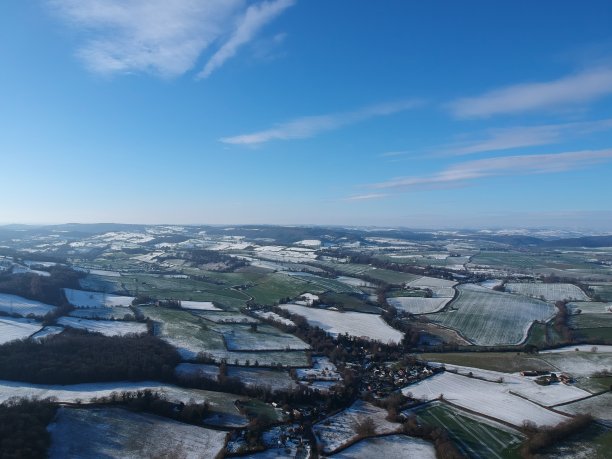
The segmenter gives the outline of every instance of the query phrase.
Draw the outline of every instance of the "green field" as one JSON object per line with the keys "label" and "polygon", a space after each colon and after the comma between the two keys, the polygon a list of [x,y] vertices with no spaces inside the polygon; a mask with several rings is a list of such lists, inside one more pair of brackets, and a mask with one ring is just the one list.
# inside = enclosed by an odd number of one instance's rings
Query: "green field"
{"label": "green field", "polygon": [[602,341],[606,343],[612,343],[612,327],[598,327],[596,328],[587,328],[579,329],[575,331],[575,338],[586,341]]}
{"label": "green field", "polygon": [[258,284],[244,292],[253,297],[255,303],[266,305],[278,304],[280,300],[288,297],[293,298],[307,292],[316,294],[325,291],[322,289],[318,289],[313,285],[299,278],[280,273],[272,273],[260,280]]}
{"label": "green field", "polygon": [[570,323],[572,327],[580,329],[587,328],[607,328],[612,327],[612,313],[590,313],[586,314],[579,314],[571,317]]}
{"label": "green field", "polygon": [[433,426],[445,428],[454,442],[468,457],[476,459],[487,459],[491,458],[502,459],[512,459],[521,457],[518,450],[523,439],[522,435],[517,431],[497,423],[461,411],[440,403],[434,403],[416,412],[418,420]]}
{"label": "green field", "polygon": [[591,285],[589,286],[594,292],[601,300],[601,301],[612,302],[612,283],[601,283],[603,284]]}
{"label": "green field", "polygon": [[529,336],[525,343],[526,346],[535,346],[539,349],[547,348],[564,342],[561,336],[554,328],[551,322],[545,324],[536,322],[532,326],[529,331]]}

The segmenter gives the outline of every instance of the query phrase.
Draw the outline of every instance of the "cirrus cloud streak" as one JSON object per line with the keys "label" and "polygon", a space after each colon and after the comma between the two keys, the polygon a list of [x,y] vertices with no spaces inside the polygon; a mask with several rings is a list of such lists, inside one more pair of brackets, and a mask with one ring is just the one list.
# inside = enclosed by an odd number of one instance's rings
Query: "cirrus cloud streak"
{"label": "cirrus cloud streak", "polygon": [[556,108],[581,104],[612,94],[612,68],[606,67],[598,67],[589,69],[551,81],[520,84],[510,86],[490,91],[478,96],[461,98],[447,104],[447,108],[455,118],[486,118],[494,115],[523,113]]}
{"label": "cirrus cloud streak", "polygon": [[452,165],[435,174],[424,176],[401,177],[382,182],[367,185],[367,188],[379,190],[387,189],[406,190],[416,190],[420,188],[444,188],[454,185],[460,185],[473,180],[497,176],[522,175],[553,173],[561,172],[585,167],[612,160],[612,149],[605,149],[601,150],[589,150],[547,154],[505,156],[464,162]]}
{"label": "cirrus cloud streak", "polygon": [[377,117],[390,115],[418,107],[423,102],[413,99],[368,106],[354,111],[302,117],[286,122],[278,124],[272,128],[247,134],[221,138],[221,142],[229,144],[242,145],[258,145],[274,140],[302,139],[312,137],[320,133],[360,122]]}

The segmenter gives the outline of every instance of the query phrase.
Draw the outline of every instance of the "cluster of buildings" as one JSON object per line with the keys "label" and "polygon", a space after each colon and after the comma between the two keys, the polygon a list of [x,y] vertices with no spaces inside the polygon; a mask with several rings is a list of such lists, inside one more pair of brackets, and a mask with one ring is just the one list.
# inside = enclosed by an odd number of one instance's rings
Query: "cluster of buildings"
{"label": "cluster of buildings", "polygon": [[442,370],[436,368],[432,368],[422,363],[416,363],[406,366],[378,364],[370,364],[366,369],[362,379],[362,391],[370,393],[378,398],[382,398],[397,390],[417,381],[424,379]]}

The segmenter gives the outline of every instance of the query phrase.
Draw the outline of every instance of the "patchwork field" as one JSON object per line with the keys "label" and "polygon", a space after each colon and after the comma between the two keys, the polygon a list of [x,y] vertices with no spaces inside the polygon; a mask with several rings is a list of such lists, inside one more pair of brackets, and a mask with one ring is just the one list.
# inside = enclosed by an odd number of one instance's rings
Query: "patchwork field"
{"label": "patchwork field", "polygon": [[432,314],[428,316],[433,321],[456,330],[477,345],[490,346],[508,344],[519,344],[526,338],[528,330],[534,321],[546,321],[552,318],[557,310],[554,306],[538,300],[517,295],[490,290],[473,284],[466,284],[458,287],[458,296],[446,312]]}
{"label": "patchwork field", "polygon": [[363,277],[391,284],[401,285],[421,277],[421,276],[373,267],[369,265],[345,263],[340,263],[328,261],[321,261],[317,260],[316,263],[324,267],[330,268],[345,275],[358,278]]}
{"label": "patchwork field", "polygon": [[0,345],[15,340],[27,338],[36,333],[42,329],[42,324],[31,319],[21,319],[6,317],[0,317]]}
{"label": "patchwork field", "polygon": [[416,411],[417,419],[432,426],[444,428],[458,447],[470,458],[479,459],[487,459],[491,458],[500,459],[521,458],[518,449],[523,439],[522,435],[517,431],[503,424],[453,408],[443,403],[434,403]]}
{"label": "patchwork field", "polygon": [[137,294],[150,296],[157,299],[177,299],[183,301],[212,302],[230,309],[237,309],[245,305],[250,296],[231,287],[237,284],[210,282],[182,277],[168,277],[138,273],[117,277],[108,276],[90,275],[80,280],[81,288],[134,296]]}
{"label": "patchwork field", "polygon": [[527,296],[534,298],[543,298],[547,301],[555,302],[565,300],[588,301],[589,297],[576,285],[564,283],[522,283],[508,282],[505,286],[506,291]]}
{"label": "patchwork field", "polygon": [[181,423],[165,418],[148,414],[130,412],[119,408],[99,408],[79,409],[60,407],[53,422],[49,427],[52,442],[49,452],[49,458],[55,459],[91,457],[122,458],[178,457],[195,459],[201,458],[204,451],[212,457],[223,449],[227,433]]}
{"label": "patchwork field", "polygon": [[285,304],[280,307],[298,315],[304,316],[311,325],[320,327],[332,336],[347,333],[352,336],[362,337],[383,342],[400,342],[403,338],[403,334],[399,331],[389,326],[379,315],[355,312],[338,312],[329,310],[314,308],[292,304]]}
{"label": "patchwork field", "polygon": [[[286,344],[303,349],[307,347],[305,343],[291,335],[283,333],[273,327],[263,324],[257,326],[258,332],[250,332],[250,326],[239,324],[235,325],[217,324],[205,320],[187,311],[156,307],[139,307],[144,315],[152,319],[155,323],[155,333],[177,349],[184,359],[193,360],[201,353],[209,354],[218,362],[224,359],[233,364],[237,360],[239,364],[253,363],[256,359],[260,365],[270,365],[278,363],[288,366],[299,366],[306,365],[307,360],[304,352],[285,352]],[[232,351],[226,347],[226,337],[229,337],[229,345],[236,349],[248,349],[249,352]],[[258,348],[246,347],[250,343]],[[250,352],[258,349],[266,352]]]}
{"label": "patchwork field", "polygon": [[318,292],[349,293],[361,293],[361,290],[357,287],[341,281],[337,279],[326,278],[309,273],[299,272],[289,272],[287,275],[298,278],[311,284],[310,290]]}
{"label": "patchwork field", "polygon": [[324,453],[332,453],[347,444],[356,439],[358,435],[355,429],[355,424],[362,421],[366,418],[371,418],[375,421],[376,431],[377,434],[388,433],[393,433],[399,430],[400,425],[396,423],[392,423],[386,420],[387,411],[360,400],[358,400],[350,407],[331,417],[319,422],[313,426],[313,432],[318,441],[323,447]]}
{"label": "patchwork field", "polygon": [[15,295],[0,293],[0,311],[9,314],[17,314],[23,317],[29,316],[30,315],[38,317],[42,317],[56,309],[54,306],[45,304],[39,301],[31,300]]}
{"label": "patchwork field", "polygon": [[313,285],[298,277],[294,277],[279,273],[274,273],[269,275],[257,285],[246,290],[245,293],[253,297],[256,303],[264,305],[272,305],[277,303],[284,298],[294,298],[306,292],[321,293],[325,290],[313,291]]}
{"label": "patchwork field", "polygon": [[97,320],[83,319],[76,317],[62,317],[57,320],[58,324],[62,326],[85,330],[92,332],[100,333],[106,336],[120,336],[130,334],[138,334],[147,333],[147,327],[145,323],[105,320]]}

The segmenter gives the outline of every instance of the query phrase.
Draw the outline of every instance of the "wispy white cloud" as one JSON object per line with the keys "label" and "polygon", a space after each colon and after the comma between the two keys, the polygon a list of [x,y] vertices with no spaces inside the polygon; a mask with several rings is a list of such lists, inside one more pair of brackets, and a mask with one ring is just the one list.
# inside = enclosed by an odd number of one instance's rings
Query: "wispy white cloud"
{"label": "wispy white cloud", "polygon": [[602,150],[589,150],[549,154],[505,156],[465,162],[453,165],[435,174],[426,176],[416,176],[396,178],[383,182],[368,185],[367,187],[373,189],[393,189],[412,190],[422,188],[437,188],[458,185],[474,180],[494,176],[539,174],[561,172],[612,160],[612,148]]}
{"label": "wispy white cloud", "polygon": [[451,102],[447,107],[452,115],[458,118],[478,118],[501,114],[510,114],[549,109],[585,103],[607,95],[612,94],[612,67],[600,67],[585,70],[581,72],[551,81],[543,82],[520,84],[494,90],[475,97],[461,98]]}
{"label": "wispy white cloud", "polygon": [[268,11],[279,3],[284,4],[294,0],[280,0],[248,4],[244,0],[48,0],[53,11],[62,19],[82,33],[83,43],[77,51],[77,55],[92,72],[106,75],[145,72],[168,78],[179,76],[192,69],[202,54],[225,37],[231,37],[213,56],[215,69],[236,53],[239,47],[253,38],[265,23],[264,19],[270,20],[277,15],[262,17],[262,12]]}
{"label": "wispy white cloud", "polygon": [[368,194],[356,195],[348,197],[343,199],[345,201],[362,201],[373,200],[382,199],[388,196],[388,194],[382,193],[371,193],[373,194]]}
{"label": "wispy white cloud", "polygon": [[594,133],[612,129],[612,119],[591,121],[554,124],[534,126],[522,126],[488,130],[478,137],[470,140],[466,140],[445,146],[439,149],[443,154],[464,155],[513,149],[519,148],[552,144]]}
{"label": "wispy white cloud", "polygon": [[204,68],[198,75],[199,78],[205,78],[225,63],[229,59],[235,55],[240,47],[252,40],[261,29],[285,10],[295,4],[295,0],[272,0],[249,6],[244,14],[241,18],[236,28],[230,37],[213,56],[209,59]]}
{"label": "wispy white cloud", "polygon": [[328,131],[376,117],[389,115],[417,107],[422,102],[415,100],[405,100],[396,102],[374,105],[348,112],[303,117],[279,124],[272,128],[252,133],[221,138],[221,142],[240,145],[256,145],[275,140],[282,140],[308,138],[323,132]]}

